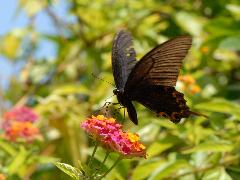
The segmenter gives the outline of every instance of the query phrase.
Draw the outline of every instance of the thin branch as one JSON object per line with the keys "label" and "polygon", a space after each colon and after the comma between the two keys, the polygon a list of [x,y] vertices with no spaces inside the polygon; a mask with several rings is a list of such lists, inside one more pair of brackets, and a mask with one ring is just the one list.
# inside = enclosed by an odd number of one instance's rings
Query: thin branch
{"label": "thin branch", "polygon": [[98,142],[96,142],[94,149],[90,158],[88,162],[87,163],[87,164],[90,168],[91,165],[91,162],[94,157],[95,154],[98,147]]}
{"label": "thin branch", "polygon": [[49,7],[47,7],[46,10],[46,12],[50,18],[51,18],[53,22],[56,27],[56,28],[59,33],[60,36],[64,41],[65,39],[63,28],[66,29],[70,29],[70,28],[69,24],[68,24],[61,19],[60,17],[55,14],[53,10]]}
{"label": "thin branch", "polygon": [[119,162],[122,160],[122,156],[120,155],[113,165],[101,176],[100,175],[99,180],[100,180],[106,176],[108,173],[109,175],[109,173],[118,163]]}

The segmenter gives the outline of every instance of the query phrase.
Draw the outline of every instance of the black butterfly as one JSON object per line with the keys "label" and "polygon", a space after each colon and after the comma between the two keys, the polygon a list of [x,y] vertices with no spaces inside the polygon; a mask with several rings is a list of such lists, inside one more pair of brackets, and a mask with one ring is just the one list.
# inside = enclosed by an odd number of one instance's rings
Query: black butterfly
{"label": "black butterfly", "polygon": [[191,46],[192,42],[192,38],[188,36],[177,37],[157,46],[145,55],[140,61],[136,61],[136,54],[133,47],[131,34],[129,32],[122,30],[116,36],[113,42],[112,55],[112,68],[115,82],[117,88],[113,91],[117,98],[119,103],[126,108],[130,119],[134,124],[138,124],[138,120],[136,110],[131,101],[136,101],[153,111],[159,116],[167,117],[168,118],[175,123],[178,123],[182,118],[186,118],[193,114],[199,115],[199,113],[192,112],[186,104],[186,101],[183,94],[175,90],[174,86],[175,86],[182,63],[183,60]]}

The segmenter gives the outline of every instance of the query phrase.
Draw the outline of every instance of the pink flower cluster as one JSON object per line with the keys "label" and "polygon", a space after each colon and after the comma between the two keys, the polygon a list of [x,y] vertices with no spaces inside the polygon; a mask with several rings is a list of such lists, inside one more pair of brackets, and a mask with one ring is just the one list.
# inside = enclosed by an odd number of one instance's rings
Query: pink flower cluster
{"label": "pink flower cluster", "polygon": [[107,118],[102,115],[97,115],[99,116],[92,116],[92,118],[89,118],[81,124],[81,126],[86,132],[92,136],[92,138],[98,141],[106,148],[110,151],[114,151],[126,158],[137,157],[146,157],[146,155],[145,146],[139,142],[139,136],[136,134],[129,133],[122,131],[122,125],[118,124],[113,118]]}
{"label": "pink flower cluster", "polygon": [[3,117],[3,121],[2,126],[4,131],[4,135],[8,140],[15,141],[18,139],[23,139],[28,141],[32,141],[34,139],[39,136],[39,129],[32,124],[38,119],[38,116],[37,115],[31,108],[24,106],[20,107],[19,107],[12,109],[12,110],[5,113]]}
{"label": "pink flower cluster", "polygon": [[10,120],[10,121],[13,120],[20,122],[32,122],[32,123],[36,121],[38,118],[38,117],[33,111],[31,108],[24,106],[20,107],[18,107],[13,109],[10,111],[5,113],[3,118],[7,121]]}

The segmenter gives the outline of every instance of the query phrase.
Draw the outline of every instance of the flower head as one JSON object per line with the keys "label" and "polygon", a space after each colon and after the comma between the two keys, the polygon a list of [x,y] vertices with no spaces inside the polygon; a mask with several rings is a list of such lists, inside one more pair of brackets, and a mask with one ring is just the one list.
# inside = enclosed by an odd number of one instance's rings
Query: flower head
{"label": "flower head", "polygon": [[187,93],[191,94],[192,95],[193,95],[200,92],[201,90],[200,86],[196,83],[195,79],[189,74],[187,74],[185,75],[179,76],[178,80],[180,81],[180,85],[179,83],[181,89]]}
{"label": "flower head", "polygon": [[209,47],[205,46],[204,46],[200,48],[200,50],[203,54],[207,54],[209,51]]}
{"label": "flower head", "polygon": [[201,90],[200,85],[199,87],[196,83],[195,85],[192,85],[190,89],[190,92],[193,94],[199,93]]}
{"label": "flower head", "polygon": [[6,176],[4,174],[0,173],[0,180],[6,180]]}
{"label": "flower head", "polygon": [[21,122],[15,121],[10,124],[6,126],[5,127],[5,135],[7,138],[8,139],[14,141],[19,138],[22,138],[28,141],[30,141],[34,139],[35,137],[39,135],[39,131],[38,128],[34,127],[32,123],[28,122]]}
{"label": "flower head", "polygon": [[115,119],[111,118],[107,118],[102,115],[98,115],[100,116],[92,116],[92,118],[89,118],[81,124],[81,127],[96,140],[100,142],[104,147],[110,151],[114,151],[120,154],[124,157],[126,158],[137,157],[146,157],[145,146],[140,143],[139,140],[139,135],[135,134],[124,132],[121,130],[122,125],[118,124]]}
{"label": "flower head", "polygon": [[12,110],[5,113],[3,119],[4,117],[4,120],[8,121],[15,120],[13,121],[28,122],[35,122],[38,118],[38,117],[33,111],[31,108],[24,106],[20,107],[19,107],[12,109]]}
{"label": "flower head", "polygon": [[104,136],[108,136],[110,133],[110,135],[114,132],[119,130],[121,127],[121,125],[115,122],[115,119],[111,118],[107,118],[102,115],[97,115],[99,116],[92,116],[92,118],[89,118],[81,124],[81,127],[85,129],[87,133],[91,135],[95,139],[101,138],[99,136],[99,135]]}
{"label": "flower head", "polygon": [[188,74],[186,75],[182,75],[178,77],[178,81],[179,80],[183,82],[188,85],[194,84],[195,83],[195,79],[190,75]]}
{"label": "flower head", "polygon": [[139,136],[136,134],[129,133],[125,132],[116,132],[118,133],[113,133],[115,134],[107,139],[104,139],[104,145],[111,150],[112,150],[122,155],[127,158],[136,157],[146,157],[145,146],[139,142]]}
{"label": "flower head", "polygon": [[34,122],[36,121],[38,117],[31,108],[29,108],[25,106],[21,107],[15,108],[10,111],[6,112],[3,117],[3,121],[2,126],[5,138],[12,141],[15,141],[19,139],[23,139],[27,141],[31,141],[37,137],[39,137],[39,130],[38,128],[34,126]]}

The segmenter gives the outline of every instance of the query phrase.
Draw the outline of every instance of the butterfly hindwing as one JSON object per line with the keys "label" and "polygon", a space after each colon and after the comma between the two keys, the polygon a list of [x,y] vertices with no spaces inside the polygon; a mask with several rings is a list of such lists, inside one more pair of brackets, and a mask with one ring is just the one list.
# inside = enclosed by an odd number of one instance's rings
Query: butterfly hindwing
{"label": "butterfly hindwing", "polygon": [[133,47],[131,34],[128,32],[123,30],[119,32],[118,32],[113,42],[112,55],[112,67],[114,79],[117,87],[117,89],[124,89],[125,85],[126,82],[130,73],[137,62],[136,59],[136,55],[135,51]]}
{"label": "butterfly hindwing", "polygon": [[185,118],[189,116],[191,114],[184,98],[183,94],[177,91],[176,91],[174,87],[165,86],[157,85],[139,85],[136,91],[129,95],[131,99],[137,101],[142,104],[149,109],[157,114],[157,116],[162,116],[168,118],[175,123],[177,123],[182,119],[180,118]]}
{"label": "butterfly hindwing", "polygon": [[126,84],[125,91],[134,91],[137,84],[141,83],[142,84],[154,85],[171,86],[175,86],[182,63],[183,58],[185,57],[192,43],[192,38],[188,36],[182,36],[169,40],[164,43],[157,46],[144,56],[136,65],[132,70],[127,80]]}

